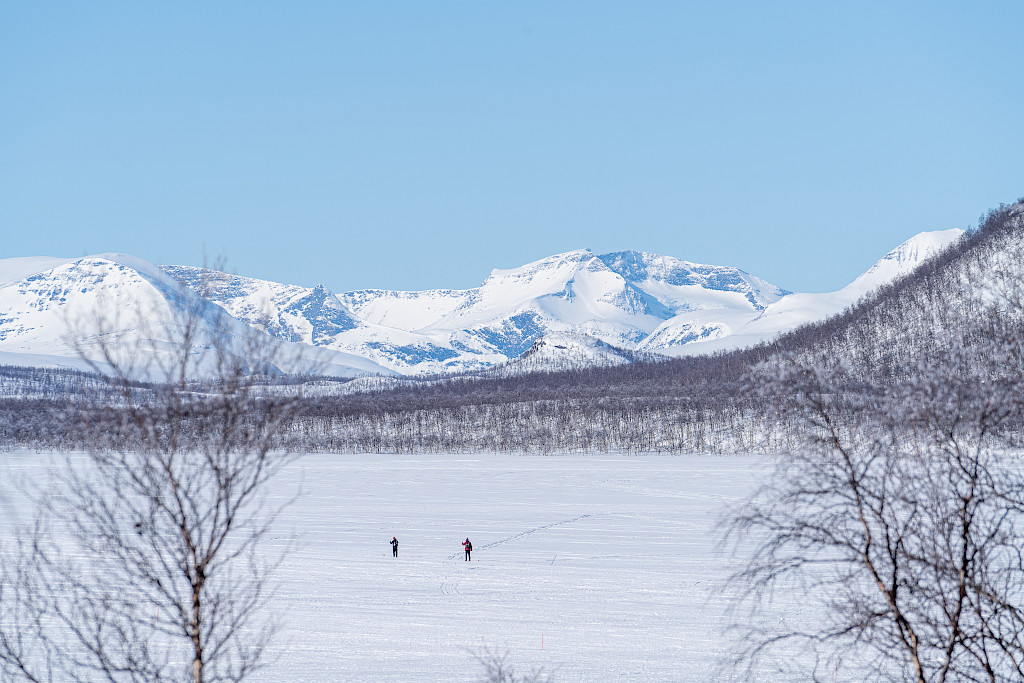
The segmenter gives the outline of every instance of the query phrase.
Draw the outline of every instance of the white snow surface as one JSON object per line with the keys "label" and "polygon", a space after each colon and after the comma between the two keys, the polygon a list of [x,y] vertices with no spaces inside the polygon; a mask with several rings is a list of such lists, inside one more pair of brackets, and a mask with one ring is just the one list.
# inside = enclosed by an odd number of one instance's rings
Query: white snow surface
{"label": "white snow surface", "polygon": [[[767,458],[751,456],[662,456],[380,455],[308,455],[284,471],[272,484],[271,504],[298,494],[265,543],[269,554],[294,543],[277,575],[281,585],[272,607],[286,622],[274,649],[280,659],[253,680],[283,682],[358,681],[478,681],[481,670],[471,653],[485,646],[504,653],[520,673],[542,666],[558,681],[679,681],[737,680],[716,670],[727,655],[726,612],[735,595],[721,583],[739,562],[721,548],[714,525],[727,506],[745,497],[772,466]],[[30,521],[23,495],[26,481],[39,480],[47,462],[60,463],[58,455],[0,452],[0,543],[10,539],[16,524]],[[784,596],[777,606],[800,613],[799,596]],[[472,562],[464,561],[460,543],[467,537],[474,543]],[[392,558],[389,542],[393,535],[400,541],[400,557]]]}
{"label": "white snow surface", "polygon": [[95,361],[91,362],[82,359],[69,356],[59,355],[17,353],[0,351],[0,366],[31,367],[50,369],[76,370],[86,372],[93,372],[95,365],[104,365]]}

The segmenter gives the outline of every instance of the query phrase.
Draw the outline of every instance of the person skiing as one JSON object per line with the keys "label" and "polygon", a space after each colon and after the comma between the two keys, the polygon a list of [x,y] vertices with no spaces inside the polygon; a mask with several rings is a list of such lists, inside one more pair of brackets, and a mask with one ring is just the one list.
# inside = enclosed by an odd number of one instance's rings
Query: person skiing
{"label": "person skiing", "polygon": [[391,546],[392,544],[393,550],[393,555],[394,557],[398,557],[398,542],[396,537],[393,537],[392,541],[390,541]]}
{"label": "person skiing", "polygon": [[468,538],[462,543],[465,549],[465,561],[471,561],[472,544]]}

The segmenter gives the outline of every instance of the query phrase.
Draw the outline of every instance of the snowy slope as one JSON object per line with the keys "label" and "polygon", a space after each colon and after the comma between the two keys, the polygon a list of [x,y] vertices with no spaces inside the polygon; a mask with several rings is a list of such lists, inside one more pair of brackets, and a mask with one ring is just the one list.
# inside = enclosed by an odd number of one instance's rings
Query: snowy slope
{"label": "snowy slope", "polygon": [[551,331],[584,333],[613,344],[631,345],[654,327],[667,312],[609,268],[589,251],[581,250],[554,256],[513,269],[494,271],[466,303],[431,326],[430,330],[465,330],[498,346],[511,358],[521,356],[542,334]]}
{"label": "snowy slope", "polygon": [[[456,335],[442,332],[433,334],[417,331],[405,321],[400,327],[389,326],[362,318],[347,305],[348,298],[340,298],[322,285],[309,289],[191,267],[167,266],[164,270],[249,325],[281,339],[360,356],[388,368],[405,373],[441,372],[466,367],[486,367],[506,359],[492,346],[469,339],[462,344]],[[369,298],[355,311],[372,316],[374,305],[379,312],[387,307],[380,300],[406,302],[417,297],[391,296],[403,294],[386,292]],[[404,309],[423,318],[430,305],[417,310],[414,304]],[[390,316],[384,311],[380,317],[401,318],[401,312]],[[433,293],[428,292],[421,299],[429,302]],[[459,362],[453,369],[448,363],[454,359]]]}
{"label": "snowy slope", "polygon": [[664,322],[684,312],[712,308],[717,310],[736,309],[751,313],[780,298],[786,292],[733,268],[700,265],[642,252],[624,252],[596,255],[587,250],[579,250],[546,258],[515,269],[495,270],[464,304],[429,329],[466,329],[484,335],[504,333],[520,352],[541,336],[538,332],[566,332],[589,335],[612,345],[633,348]]}
{"label": "snowy slope", "polygon": [[[354,292],[340,297],[353,311],[372,311],[373,319],[441,339],[486,343],[507,360],[518,358],[544,336],[553,333],[587,336],[617,348],[659,351],[642,343],[666,321],[680,316],[736,316],[746,322],[787,292],[734,268],[694,264],[669,257],[637,252],[621,252],[597,256],[588,250],[578,250],[541,259],[518,268],[494,270],[478,289],[462,291],[441,290],[419,293]],[[400,311],[413,302],[423,302],[418,316],[403,319]],[[383,303],[397,300],[405,304],[382,316]]]}
{"label": "snowy slope", "polygon": [[428,327],[465,304],[473,295],[473,290],[431,290],[416,292],[381,290],[359,290],[339,295],[340,301],[350,310],[367,323],[413,332]]}
{"label": "snowy slope", "polygon": [[0,260],[0,288],[32,276],[74,261],[73,259],[50,257],[21,257]]}
{"label": "snowy slope", "polygon": [[911,272],[922,262],[959,240],[964,234],[964,230],[956,229],[942,231],[922,232],[911,238],[890,252],[850,284],[838,292],[845,297],[854,301],[868,294],[876,288]]}
{"label": "snowy slope", "polygon": [[0,263],[0,273],[16,272],[23,277],[8,279],[0,292],[0,352],[44,355],[75,358],[79,355],[70,340],[71,330],[86,330],[84,341],[91,348],[95,347],[89,335],[101,320],[111,321],[125,347],[140,341],[140,330],[119,319],[123,311],[141,311],[149,320],[168,320],[172,318],[172,307],[158,289],[158,285],[169,285],[169,279],[154,269],[136,268],[131,257],[114,253],[74,260],[48,259],[29,263]]}
{"label": "snowy slope", "polygon": [[589,336],[563,332],[552,332],[537,340],[530,349],[518,358],[485,371],[487,375],[509,376],[535,372],[546,372],[575,369],[586,367],[606,367],[631,363],[641,358],[650,359],[654,357],[616,347]]}

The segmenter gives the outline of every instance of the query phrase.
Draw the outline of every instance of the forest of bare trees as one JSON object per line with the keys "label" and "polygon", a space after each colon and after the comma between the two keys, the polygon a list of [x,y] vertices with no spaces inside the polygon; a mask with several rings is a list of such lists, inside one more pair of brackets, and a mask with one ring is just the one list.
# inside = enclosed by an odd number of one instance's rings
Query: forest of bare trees
{"label": "forest of bare trees", "polygon": [[[788,356],[758,367],[752,380],[766,398],[774,399],[788,418],[798,446],[778,459],[774,475],[729,522],[730,533],[754,543],[746,567],[734,576],[754,613],[740,619],[741,663],[752,668],[767,661],[792,668],[791,648],[816,655],[815,680],[831,680],[833,666],[844,657],[881,680],[946,681],[1017,681],[1024,677],[1024,462],[1020,455],[1020,426],[1024,410],[1024,366],[1021,356],[1023,338],[1018,334],[967,347],[954,342],[941,349],[941,359],[921,359],[897,382],[874,380],[842,362],[822,363]],[[765,623],[772,598],[797,591],[810,618],[788,623],[777,618]]]}

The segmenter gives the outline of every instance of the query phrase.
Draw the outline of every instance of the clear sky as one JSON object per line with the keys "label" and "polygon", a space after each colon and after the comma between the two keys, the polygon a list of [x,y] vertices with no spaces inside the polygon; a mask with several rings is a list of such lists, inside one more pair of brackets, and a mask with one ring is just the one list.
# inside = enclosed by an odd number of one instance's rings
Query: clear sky
{"label": "clear sky", "polygon": [[8,0],[0,4],[0,256],[76,256],[118,250],[162,264],[203,264],[203,253],[227,256],[229,270],[255,277],[340,291],[362,288],[414,289],[474,287],[490,272],[572,249],[652,251],[702,263],[733,265],[793,291],[831,291],[846,284],[887,251],[918,231],[971,226],[985,209],[1024,196],[1024,3],[1018,2],[417,2],[76,2]]}

